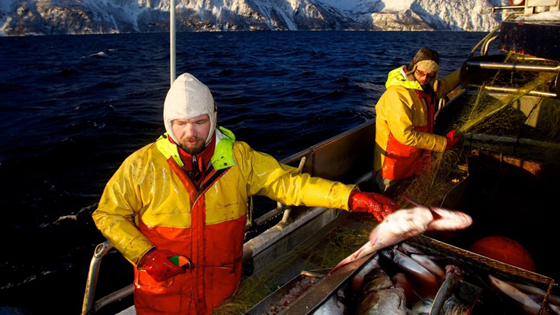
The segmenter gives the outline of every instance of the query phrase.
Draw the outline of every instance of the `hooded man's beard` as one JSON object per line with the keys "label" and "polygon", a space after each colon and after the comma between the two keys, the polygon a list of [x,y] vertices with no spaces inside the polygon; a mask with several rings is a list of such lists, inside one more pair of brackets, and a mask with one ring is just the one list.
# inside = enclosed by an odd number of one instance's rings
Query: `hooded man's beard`
{"label": "hooded man's beard", "polygon": [[[181,142],[181,148],[187,153],[192,155],[196,155],[204,151],[205,147],[205,139],[200,138],[196,137],[190,137],[192,138],[182,139]],[[187,145],[187,142],[191,142],[193,141],[197,141],[197,144],[193,145]]]}

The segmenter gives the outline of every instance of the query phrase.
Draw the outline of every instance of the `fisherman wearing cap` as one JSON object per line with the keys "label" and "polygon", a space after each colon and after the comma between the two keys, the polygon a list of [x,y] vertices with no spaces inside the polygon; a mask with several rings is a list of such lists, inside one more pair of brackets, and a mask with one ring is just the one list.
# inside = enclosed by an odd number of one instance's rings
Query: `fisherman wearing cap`
{"label": "fisherman wearing cap", "polygon": [[137,314],[208,314],[237,290],[242,274],[242,258],[248,199],[255,195],[262,195],[285,204],[332,208],[372,213],[379,222],[399,207],[394,201],[379,194],[360,192],[355,185],[348,185],[311,176],[292,167],[280,163],[270,155],[253,150],[247,143],[236,140],[232,131],[217,125],[217,108],[209,88],[190,74],[185,73],[174,81],[165,99],[163,115],[166,132],[154,142],[140,149],[127,158],[106,185],[98,207],[92,215],[98,229],[134,266],[134,301]]}
{"label": "fisherman wearing cap", "polygon": [[422,48],[415,54],[409,66],[402,66],[389,72],[386,84],[387,89],[376,104],[376,143],[374,153],[374,163],[375,179],[381,191],[388,196],[394,196],[399,186],[403,180],[422,173],[428,169],[432,151],[441,152],[451,149],[459,140],[454,129],[445,136],[433,134],[435,109],[436,101],[445,96],[460,84],[460,69],[438,81],[439,65],[439,54],[435,51],[428,48]]}

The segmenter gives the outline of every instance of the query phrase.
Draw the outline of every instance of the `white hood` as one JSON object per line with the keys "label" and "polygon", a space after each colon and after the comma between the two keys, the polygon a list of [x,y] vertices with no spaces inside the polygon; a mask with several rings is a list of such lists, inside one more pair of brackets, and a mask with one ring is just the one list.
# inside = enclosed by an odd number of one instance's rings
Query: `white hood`
{"label": "white hood", "polygon": [[202,83],[192,75],[188,73],[184,73],[175,80],[167,94],[164,104],[164,110],[163,115],[165,127],[168,134],[176,144],[180,143],[172,131],[172,121],[176,119],[191,119],[205,114],[209,115],[211,127],[206,143],[207,146],[215,132],[217,117],[217,108],[212,95],[208,87]]}

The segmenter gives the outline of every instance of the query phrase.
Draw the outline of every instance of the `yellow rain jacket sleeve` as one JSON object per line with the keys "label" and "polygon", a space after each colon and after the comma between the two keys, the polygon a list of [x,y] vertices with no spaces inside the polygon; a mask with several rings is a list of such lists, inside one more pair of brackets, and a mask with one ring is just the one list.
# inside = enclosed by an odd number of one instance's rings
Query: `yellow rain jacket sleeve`
{"label": "yellow rain jacket sleeve", "polygon": [[348,199],[351,191],[355,189],[356,185],[348,185],[316,177],[312,177],[306,173],[300,173],[298,169],[278,162],[275,158],[267,154],[252,150],[245,142],[237,142],[233,150],[239,150],[239,155],[246,158],[235,159],[242,169],[248,170],[248,185],[249,195],[260,195],[265,196],[288,205],[303,205],[311,207],[315,206],[348,210]]}
{"label": "yellow rain jacket sleeve", "polygon": [[164,174],[170,175],[166,167],[167,163],[163,155],[156,151],[155,142],[142,148],[127,158],[107,183],[97,209],[92,216],[98,228],[102,233],[125,258],[136,266],[143,255],[155,246],[147,237],[142,234],[138,228],[138,216],[148,209],[153,207],[152,203],[158,195],[166,192],[155,192],[158,186],[164,189],[170,188],[169,183],[165,183],[166,178]]}

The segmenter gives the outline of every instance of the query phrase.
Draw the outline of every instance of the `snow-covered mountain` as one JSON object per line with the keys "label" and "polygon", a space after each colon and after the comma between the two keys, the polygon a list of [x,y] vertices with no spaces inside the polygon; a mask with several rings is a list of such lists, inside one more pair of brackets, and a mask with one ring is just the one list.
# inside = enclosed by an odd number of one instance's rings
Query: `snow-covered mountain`
{"label": "snow-covered mountain", "polygon": [[[178,32],[191,31],[254,31],[277,30],[368,30],[415,31],[426,30],[471,31],[489,31],[498,25],[502,18],[501,13],[492,14],[492,7],[507,5],[509,0],[176,0],[176,28]],[[0,0],[0,35],[9,36],[67,34],[131,33],[139,32],[169,32],[169,20],[170,0]]]}

